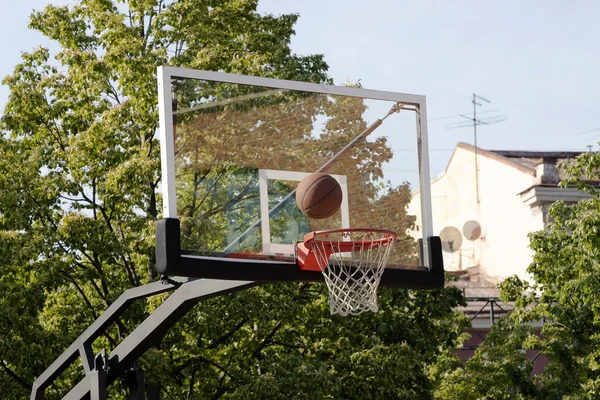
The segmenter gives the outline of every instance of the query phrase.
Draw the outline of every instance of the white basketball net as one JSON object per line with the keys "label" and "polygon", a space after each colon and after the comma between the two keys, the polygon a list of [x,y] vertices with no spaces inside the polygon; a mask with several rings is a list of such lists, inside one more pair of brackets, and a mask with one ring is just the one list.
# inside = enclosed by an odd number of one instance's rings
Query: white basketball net
{"label": "white basketball net", "polygon": [[330,307],[331,314],[347,315],[352,314],[356,315],[367,311],[378,312],[377,290],[386,264],[397,235],[391,231],[367,229],[353,229],[355,230],[324,232],[318,233],[313,240],[305,243],[315,254],[329,291]]}

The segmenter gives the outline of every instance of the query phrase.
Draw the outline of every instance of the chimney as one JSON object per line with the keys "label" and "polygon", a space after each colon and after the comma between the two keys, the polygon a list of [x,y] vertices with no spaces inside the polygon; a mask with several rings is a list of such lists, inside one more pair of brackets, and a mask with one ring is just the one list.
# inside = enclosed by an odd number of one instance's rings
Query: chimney
{"label": "chimney", "polygon": [[559,172],[556,166],[557,158],[540,158],[535,165],[536,173],[535,184],[551,184],[555,185],[559,183],[560,180],[559,176]]}

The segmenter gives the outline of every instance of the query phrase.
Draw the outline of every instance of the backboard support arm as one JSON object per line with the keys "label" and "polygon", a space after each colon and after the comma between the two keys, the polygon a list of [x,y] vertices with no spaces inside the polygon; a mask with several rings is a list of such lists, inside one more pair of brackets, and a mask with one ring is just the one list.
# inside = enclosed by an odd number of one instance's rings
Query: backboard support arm
{"label": "backboard support arm", "polygon": [[[260,284],[252,281],[232,281],[201,279],[175,278],[168,283],[158,282],[127,290],[95,321],[72,344],[65,352],[55,360],[49,368],[36,379],[33,385],[30,400],[45,400],[45,389],[49,386],[75,361],[80,353],[79,349],[85,344],[90,344],[104,332],[126,310],[132,305],[134,300],[150,297],[176,289],[174,293],[166,300],[106,357],[106,365],[102,367],[97,356],[93,366],[86,375],[64,398],[69,399],[91,398],[93,388],[93,395],[100,399],[106,392],[98,385],[107,387],[131,367],[145,351],[151,347],[195,305],[202,300],[242,290]],[[81,360],[85,363],[90,360]]]}

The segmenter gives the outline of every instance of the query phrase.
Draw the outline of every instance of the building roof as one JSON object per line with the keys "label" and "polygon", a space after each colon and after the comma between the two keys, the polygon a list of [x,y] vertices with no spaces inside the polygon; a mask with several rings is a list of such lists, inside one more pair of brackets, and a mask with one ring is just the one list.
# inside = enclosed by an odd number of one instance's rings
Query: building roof
{"label": "building roof", "polygon": [[[578,152],[574,151],[540,151],[518,150],[486,150],[478,147],[477,150],[478,154],[490,158],[507,165],[534,176],[536,175],[536,165],[543,163],[553,164],[575,158],[583,153],[583,151]],[[470,144],[461,142],[456,146],[475,153],[475,147]],[[564,170],[559,168],[558,171],[560,180],[564,179],[565,175]]]}
{"label": "building roof", "polygon": [[[477,147],[477,149],[469,143],[459,142],[456,147],[443,173],[432,179],[431,183],[433,183],[445,175],[452,160],[458,149],[463,149],[474,153],[477,150],[478,155],[489,158],[535,177],[536,175],[536,165],[543,163],[555,164],[558,162],[573,159],[585,152],[583,151],[579,152],[573,151],[541,151],[519,150],[488,150]],[[558,169],[559,180],[565,179],[565,173],[563,169]],[[418,189],[412,193],[416,194],[420,191]]]}

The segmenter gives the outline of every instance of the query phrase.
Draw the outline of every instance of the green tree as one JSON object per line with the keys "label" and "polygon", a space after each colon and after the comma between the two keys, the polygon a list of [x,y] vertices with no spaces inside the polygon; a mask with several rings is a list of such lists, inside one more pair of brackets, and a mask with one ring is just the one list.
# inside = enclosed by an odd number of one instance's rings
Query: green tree
{"label": "green tree", "polygon": [[[154,221],[159,217],[159,177],[155,70],[162,64],[326,83],[326,65],[321,55],[298,56],[288,48],[297,15],[261,15],[256,12],[257,0],[157,0],[135,1],[83,0],[70,7],[49,6],[32,14],[30,26],[56,42],[61,49],[55,55],[42,47],[26,54],[5,81],[11,92],[1,121],[3,133],[0,143],[0,319],[0,388],[4,398],[26,398],[32,381],[125,289],[156,279],[153,268]],[[302,398],[313,397],[380,398],[384,397],[415,398],[430,397],[439,375],[428,372],[453,363],[452,350],[460,340],[464,321],[454,307],[463,300],[453,289],[414,293],[403,290],[382,290],[382,314],[345,319],[328,316],[324,285],[293,284],[264,286],[200,304],[142,360],[150,381],[161,383],[164,394],[176,398]],[[158,305],[156,299],[138,304],[94,343],[95,350],[112,348]],[[59,398],[82,377],[82,371],[73,366],[46,392],[49,398]],[[126,392],[117,382],[111,393],[116,399]],[[405,188],[398,206],[403,212],[408,196]]]}
{"label": "green tree", "polygon": [[[596,399],[600,394],[600,374],[598,364],[600,353],[600,236],[600,191],[597,184],[600,179],[600,154],[592,152],[583,154],[574,160],[563,164],[567,177],[560,185],[577,188],[591,196],[575,204],[556,202],[549,209],[550,222],[544,231],[530,234],[530,245],[534,252],[533,261],[528,270],[534,281],[530,283],[511,277],[501,284],[503,300],[516,300],[516,310],[492,329],[484,344],[464,368],[459,368],[444,382],[441,398],[451,398]],[[542,374],[532,377],[532,364],[524,355],[526,349],[538,349],[549,361]],[[541,330],[537,333],[531,324],[537,321],[544,321]]]}

